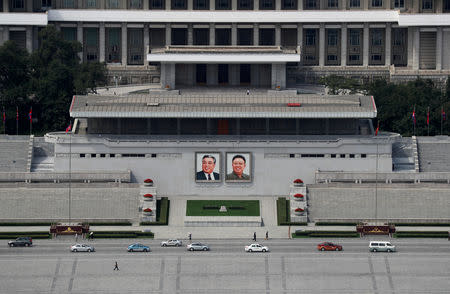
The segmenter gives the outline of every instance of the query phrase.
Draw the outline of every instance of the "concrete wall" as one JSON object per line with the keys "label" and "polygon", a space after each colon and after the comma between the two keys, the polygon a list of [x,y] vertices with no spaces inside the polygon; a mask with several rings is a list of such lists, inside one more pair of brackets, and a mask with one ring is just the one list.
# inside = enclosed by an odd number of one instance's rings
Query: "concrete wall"
{"label": "concrete wall", "polygon": [[[308,185],[308,210],[310,221],[333,219],[362,220],[372,220],[376,219],[387,220],[403,220],[407,221],[411,219],[418,221],[425,219],[440,221],[450,221],[450,185],[442,184],[410,184],[408,185],[402,184],[361,184],[334,184],[330,185]],[[374,208],[377,202],[377,209]]]}
{"label": "concrete wall", "polygon": [[[14,186],[0,186],[0,221],[22,220],[26,221],[31,220],[56,221],[61,220],[67,220],[69,216],[69,184],[22,184],[18,187]],[[74,220],[80,219],[85,220],[109,221],[114,220],[137,220],[139,216],[139,206],[140,194],[138,185],[120,184],[121,185],[105,184],[72,184],[70,190],[71,206],[71,219]]]}
{"label": "concrete wall", "polygon": [[[290,185],[294,179],[299,178],[303,179],[305,183],[314,183],[314,175],[316,170],[331,171],[376,171],[376,147],[373,143],[351,139],[347,141],[343,140],[318,142],[274,141],[259,141],[243,142],[227,140],[221,141],[145,141],[126,142],[122,141],[108,141],[103,138],[88,138],[88,144],[81,144],[78,139],[73,139],[71,167],[71,171],[92,171],[131,170],[133,182],[141,183],[145,178],[152,178],[158,187],[158,191],[160,195],[288,195]],[[251,171],[253,178],[251,183],[227,183],[223,182],[211,184],[195,182],[195,152],[202,152],[209,153],[218,152],[222,155],[218,162],[223,176],[225,172],[225,157],[227,152],[248,152],[252,154]],[[55,149],[55,171],[68,171],[69,153],[67,144],[56,144]],[[390,155],[390,145],[379,145],[378,152],[385,155],[378,158],[378,170],[387,172],[392,170],[392,159]],[[146,156],[141,158],[120,157],[116,154],[142,153]],[[327,157],[301,157],[301,154],[316,154],[318,153],[328,154]],[[331,153],[345,154],[345,158],[330,158]],[[116,157],[100,157],[100,153],[115,153]],[[365,159],[357,155],[363,153],[368,154]],[[85,153],[86,157],[80,158],[78,153]],[[89,153],[97,153],[93,159]],[[354,158],[350,158],[349,154],[356,154]],[[291,159],[290,154],[295,155]]]}

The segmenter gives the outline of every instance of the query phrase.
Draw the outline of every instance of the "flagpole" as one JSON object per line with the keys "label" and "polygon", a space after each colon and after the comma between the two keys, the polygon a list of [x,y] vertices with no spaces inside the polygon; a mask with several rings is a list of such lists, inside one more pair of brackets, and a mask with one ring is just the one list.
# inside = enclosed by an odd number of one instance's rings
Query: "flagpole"
{"label": "flagpole", "polygon": [[429,121],[430,107],[428,107],[427,112],[427,131],[429,137]]}
{"label": "flagpole", "polygon": [[18,106],[16,106],[16,135],[18,135],[18,123],[19,117],[18,110]]}
{"label": "flagpole", "polygon": [[32,133],[32,107],[31,105],[29,116],[30,130],[30,136]]}
{"label": "flagpole", "polygon": [[443,107],[442,105],[441,112],[441,132],[440,133],[442,137],[443,131],[443,120],[444,114],[443,116],[444,110],[443,112]]}

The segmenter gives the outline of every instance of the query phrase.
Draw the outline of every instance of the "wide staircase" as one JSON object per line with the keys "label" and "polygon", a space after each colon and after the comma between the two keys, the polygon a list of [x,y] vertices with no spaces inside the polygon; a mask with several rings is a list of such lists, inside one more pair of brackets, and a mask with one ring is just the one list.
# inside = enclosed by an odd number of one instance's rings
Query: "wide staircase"
{"label": "wide staircase", "polygon": [[45,137],[34,137],[33,154],[33,158],[31,164],[31,172],[50,172],[54,171],[54,144],[45,142]]}
{"label": "wide staircase", "polygon": [[413,172],[415,171],[414,148],[414,143],[412,138],[401,138],[392,144],[392,153],[393,171],[408,171]]}
{"label": "wide staircase", "polygon": [[417,137],[420,172],[450,172],[450,138],[447,136],[437,136],[433,137]]}
{"label": "wide staircase", "polygon": [[29,166],[31,161],[32,153],[32,144],[33,136],[18,136],[0,135],[0,172],[25,172],[29,171]]}

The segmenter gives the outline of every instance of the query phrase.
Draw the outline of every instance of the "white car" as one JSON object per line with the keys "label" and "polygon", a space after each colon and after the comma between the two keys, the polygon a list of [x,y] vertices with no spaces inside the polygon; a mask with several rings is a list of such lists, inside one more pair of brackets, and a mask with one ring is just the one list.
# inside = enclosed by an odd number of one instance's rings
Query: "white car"
{"label": "white car", "polygon": [[71,246],[70,250],[73,252],[94,252],[95,250],[96,249],[92,246],[84,244],[77,244],[72,246]]}
{"label": "white car", "polygon": [[173,239],[168,239],[170,240],[163,241],[162,240],[161,245],[162,247],[171,246],[178,246],[176,247],[182,246],[182,242],[181,240]]}
{"label": "white car", "polygon": [[245,246],[245,251],[248,252],[268,252],[269,250],[269,248],[260,244],[255,243],[247,246]]}
{"label": "white car", "polygon": [[396,252],[396,246],[392,245],[389,241],[370,241],[369,246],[369,251],[374,252],[382,251],[389,252]]}

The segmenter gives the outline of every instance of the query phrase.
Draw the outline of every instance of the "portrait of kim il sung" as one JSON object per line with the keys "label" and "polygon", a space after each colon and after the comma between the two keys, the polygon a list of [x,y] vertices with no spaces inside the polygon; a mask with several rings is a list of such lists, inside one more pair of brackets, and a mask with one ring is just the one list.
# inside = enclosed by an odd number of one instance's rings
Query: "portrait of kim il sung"
{"label": "portrait of kim il sung", "polygon": [[226,175],[225,182],[251,182],[251,153],[226,153]]}
{"label": "portrait of kim il sung", "polygon": [[196,172],[195,176],[196,182],[209,182],[207,183],[216,182],[221,182],[220,167],[220,153],[208,152],[196,152]]}

